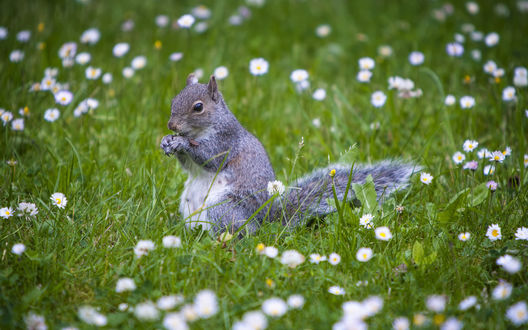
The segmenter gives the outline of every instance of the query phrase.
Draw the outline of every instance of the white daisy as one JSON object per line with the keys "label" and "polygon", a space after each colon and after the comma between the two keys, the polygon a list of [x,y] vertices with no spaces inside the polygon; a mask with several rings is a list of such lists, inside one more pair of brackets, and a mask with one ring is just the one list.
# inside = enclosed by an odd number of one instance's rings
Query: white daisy
{"label": "white daisy", "polygon": [[181,240],[179,237],[171,235],[170,235],[163,237],[162,242],[162,243],[165,248],[177,248],[181,247]]}
{"label": "white daisy", "polygon": [[130,278],[128,278],[124,277],[126,278],[121,278],[117,281],[115,290],[118,294],[119,293],[127,291],[133,291],[137,288],[136,287],[134,280]]}
{"label": "white daisy", "polygon": [[478,147],[478,142],[474,140],[465,140],[463,146],[463,150],[466,152],[471,152],[476,148]]}
{"label": "white daisy", "polygon": [[517,230],[515,234],[515,239],[518,240],[528,240],[528,228],[524,227],[519,227],[521,228],[517,228]]}
{"label": "white daisy", "polygon": [[339,255],[336,253],[331,253],[328,258],[328,262],[332,265],[334,265],[334,266],[340,263],[341,259],[340,255]]}
{"label": "white daisy", "polygon": [[456,100],[455,96],[454,96],[450,94],[448,95],[447,95],[445,99],[444,104],[448,106],[451,106],[455,104]]}
{"label": "white daisy", "polygon": [[75,60],[78,64],[83,65],[84,65],[90,62],[91,58],[91,56],[90,54],[86,52],[83,52],[76,55]]}
{"label": "white daisy", "polygon": [[299,69],[292,71],[292,72],[290,76],[291,81],[295,83],[299,83],[308,79],[309,76],[307,71],[303,69]]}
{"label": "white daisy", "polygon": [[387,97],[382,91],[375,91],[371,96],[371,102],[373,106],[378,108],[384,105],[386,101]]}
{"label": "white daisy", "polygon": [[325,261],[327,260],[326,256],[322,256],[319,254],[311,254],[310,257],[310,262],[315,264],[319,264],[320,262]]}
{"label": "white daisy", "polygon": [[10,217],[14,215],[13,210],[12,208],[6,207],[2,207],[4,208],[0,208],[0,217],[5,218],[3,219],[8,219]]}
{"label": "white daisy", "polygon": [[141,69],[145,67],[147,63],[147,60],[145,56],[138,56],[134,58],[131,63],[131,67],[135,70],[137,70]]}
{"label": "white daisy", "polygon": [[100,37],[100,31],[96,28],[91,28],[83,32],[80,39],[81,43],[84,43],[92,45],[97,43],[99,41]]}
{"label": "white daisy", "polygon": [[423,64],[425,58],[423,53],[418,51],[414,51],[410,53],[409,57],[409,61],[411,65],[416,66]]}
{"label": "white daisy", "polygon": [[263,75],[267,73],[269,68],[269,63],[263,58],[255,58],[250,61],[249,66],[249,70],[252,75],[257,76]]}
{"label": "white daisy", "polygon": [[145,255],[148,255],[149,252],[155,249],[155,244],[150,240],[140,240],[134,248],[134,254],[135,254],[137,258],[139,258]]}
{"label": "white daisy", "polygon": [[73,95],[70,91],[66,90],[60,90],[55,95],[54,94],[56,103],[57,103],[64,106],[70,104],[73,99]]}
{"label": "white daisy", "polygon": [[391,239],[392,238],[392,234],[387,226],[383,226],[375,229],[375,234],[377,239],[380,240],[387,241]]}
{"label": "white daisy", "polygon": [[50,108],[52,109],[47,109],[44,114],[44,119],[49,122],[53,122],[57,120],[60,116],[60,112],[59,110],[55,108]]}
{"label": "white daisy", "polygon": [[492,296],[494,300],[503,300],[509,297],[511,294],[513,287],[510,283],[501,280],[498,285],[494,288],[492,292]]}
{"label": "white daisy", "polygon": [[325,89],[321,88],[319,88],[315,90],[312,96],[314,100],[320,101],[324,100],[326,97],[326,93]]}
{"label": "white daisy", "polygon": [[466,158],[464,154],[458,151],[452,156],[452,158],[455,164],[461,164],[465,159]]}
{"label": "white daisy", "polygon": [[346,293],[344,289],[338,286],[331,286],[328,290],[329,293],[336,295],[344,295]]}
{"label": "white daisy", "polygon": [[525,301],[521,301],[509,307],[506,312],[506,316],[514,325],[519,326],[527,323],[528,321],[528,310],[527,305]]}
{"label": "white daisy", "polygon": [[357,260],[361,262],[366,262],[368,261],[372,258],[373,254],[373,250],[367,247],[362,247],[357,251],[356,256]]}
{"label": "white daisy", "polygon": [[130,47],[128,43],[124,43],[124,42],[122,43],[117,43],[113,48],[113,54],[114,56],[119,58],[122,57],[129,51]]}
{"label": "white daisy", "polygon": [[500,39],[499,35],[495,32],[494,32],[487,34],[485,38],[485,43],[488,47],[492,47],[498,44]]}
{"label": "white daisy", "polygon": [[358,60],[358,62],[360,70],[372,70],[375,66],[375,62],[372,58],[368,57],[363,57]]}
{"label": "white daisy", "polygon": [[469,232],[463,232],[458,235],[458,239],[461,241],[466,241],[470,239],[471,235]]}
{"label": "white daisy", "polygon": [[90,66],[88,67],[85,69],[86,78],[90,80],[95,80],[99,78],[102,72],[103,71],[99,68],[95,68]]}
{"label": "white daisy", "polygon": [[372,72],[368,70],[362,70],[358,72],[357,76],[357,80],[360,82],[370,82],[370,80],[372,76]]}
{"label": "white daisy", "polygon": [[426,172],[422,172],[420,175],[420,181],[425,184],[428,185],[431,183],[434,177],[430,174]]}
{"label": "white daisy", "polygon": [[267,315],[275,318],[283,316],[286,312],[288,307],[285,301],[279,298],[274,297],[266,300],[262,303],[262,311]]}
{"label": "white daisy", "polygon": [[214,71],[214,75],[216,79],[221,80],[226,79],[229,74],[229,73],[228,69],[224,66],[219,66],[221,67],[217,67]]}
{"label": "white daisy", "polygon": [[493,224],[489,226],[487,230],[486,235],[491,241],[500,240],[502,237],[501,232],[501,228],[497,225],[499,224]]}
{"label": "white daisy", "polygon": [[179,26],[182,28],[188,29],[194,24],[195,20],[195,19],[192,15],[188,14],[181,16],[177,21],[178,26]]}
{"label": "white daisy", "polygon": [[460,107],[463,109],[467,109],[472,108],[475,104],[475,99],[471,96],[464,96],[460,98]]}

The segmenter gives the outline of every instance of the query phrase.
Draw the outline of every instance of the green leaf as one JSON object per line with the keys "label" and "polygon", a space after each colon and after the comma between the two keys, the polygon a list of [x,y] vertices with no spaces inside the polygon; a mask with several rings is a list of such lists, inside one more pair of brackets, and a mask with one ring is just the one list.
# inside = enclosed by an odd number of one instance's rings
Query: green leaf
{"label": "green leaf", "polygon": [[355,144],[351,146],[347,149],[347,150],[340,154],[338,161],[339,163],[352,164],[356,162],[359,158],[359,153],[358,149]]}
{"label": "green leaf", "polygon": [[413,259],[416,264],[420,265],[423,263],[424,255],[424,251],[422,246],[420,242],[416,241],[415,242],[413,246],[412,253],[412,255]]}
{"label": "green leaf", "polygon": [[449,202],[446,206],[442,212],[438,212],[438,221],[444,223],[451,221],[453,218],[455,213],[460,206],[462,206],[465,201],[470,190],[468,187],[455,195]]}
{"label": "green leaf", "polygon": [[359,199],[363,207],[363,212],[368,213],[375,214],[378,207],[377,196],[375,189],[374,183],[371,174],[366,179],[364,184],[351,183],[357,199]]}
{"label": "green leaf", "polygon": [[480,185],[476,186],[473,190],[471,195],[468,201],[469,206],[474,207],[480,204],[485,201],[488,197],[490,193],[489,189],[486,185],[486,183],[481,183]]}

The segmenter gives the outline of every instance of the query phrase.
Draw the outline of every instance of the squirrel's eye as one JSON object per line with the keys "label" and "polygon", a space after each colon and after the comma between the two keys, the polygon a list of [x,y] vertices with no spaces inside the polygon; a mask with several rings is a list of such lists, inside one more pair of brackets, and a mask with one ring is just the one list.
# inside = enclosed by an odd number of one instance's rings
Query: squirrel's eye
{"label": "squirrel's eye", "polygon": [[193,105],[193,110],[197,112],[201,112],[203,109],[203,103],[199,102]]}

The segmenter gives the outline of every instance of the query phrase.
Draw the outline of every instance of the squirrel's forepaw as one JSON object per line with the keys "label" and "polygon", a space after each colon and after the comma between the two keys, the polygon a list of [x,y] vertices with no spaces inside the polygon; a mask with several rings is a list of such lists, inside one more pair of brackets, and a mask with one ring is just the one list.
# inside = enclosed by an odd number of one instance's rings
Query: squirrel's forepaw
{"label": "squirrel's forepaw", "polygon": [[176,140],[176,136],[172,135],[166,135],[161,141],[160,146],[163,150],[167,156],[168,155],[172,154],[176,151],[179,144]]}

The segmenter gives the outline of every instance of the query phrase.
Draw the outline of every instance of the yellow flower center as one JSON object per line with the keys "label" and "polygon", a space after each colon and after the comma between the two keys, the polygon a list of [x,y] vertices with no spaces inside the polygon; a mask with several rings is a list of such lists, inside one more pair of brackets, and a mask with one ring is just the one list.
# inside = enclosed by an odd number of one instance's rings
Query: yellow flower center
{"label": "yellow flower center", "polygon": [[497,162],[500,158],[497,154],[494,158]]}
{"label": "yellow flower center", "polygon": [[433,318],[434,323],[437,325],[439,325],[443,323],[445,319],[445,316],[442,314],[436,314]]}
{"label": "yellow flower center", "polygon": [[259,72],[261,70],[261,66],[259,65],[258,64],[256,68]]}
{"label": "yellow flower center", "polygon": [[6,215],[10,215],[10,213],[7,209],[6,214]]}
{"label": "yellow flower center", "polygon": [[525,316],[525,312],[521,310],[520,309],[517,313],[517,317],[520,319],[523,319]]}
{"label": "yellow flower center", "polygon": [[496,237],[497,235],[498,237],[499,232],[498,234],[498,230],[494,229],[492,232],[492,236]]}
{"label": "yellow flower center", "polygon": [[160,49],[162,46],[162,42],[160,40],[156,40],[154,44],[154,45],[156,49]]}
{"label": "yellow flower center", "polygon": [[57,198],[56,201],[57,204],[61,204],[61,199],[59,198]]}
{"label": "yellow flower center", "polygon": [[38,24],[38,31],[41,32],[43,31],[45,26],[43,22],[42,22]]}
{"label": "yellow flower center", "polygon": [[472,143],[471,145],[470,143],[468,147],[470,148],[468,149],[470,149],[474,148],[473,147]]}
{"label": "yellow flower center", "polygon": [[49,80],[47,82],[46,80],[46,85],[49,86],[50,86],[52,82]]}
{"label": "yellow flower center", "polygon": [[262,251],[265,249],[265,245],[263,243],[259,243],[256,248],[257,250],[257,251],[261,252]]}
{"label": "yellow flower center", "polygon": [[382,232],[381,234],[380,232],[380,236],[384,238],[386,237],[386,234]]}
{"label": "yellow flower center", "polygon": [[66,101],[66,97],[62,97],[61,99],[64,103]]}
{"label": "yellow flower center", "polygon": [[496,83],[500,83],[501,82],[501,78],[499,77],[495,77],[495,81]]}
{"label": "yellow flower center", "polygon": [[363,259],[367,259],[367,255],[365,252],[363,255]]}

